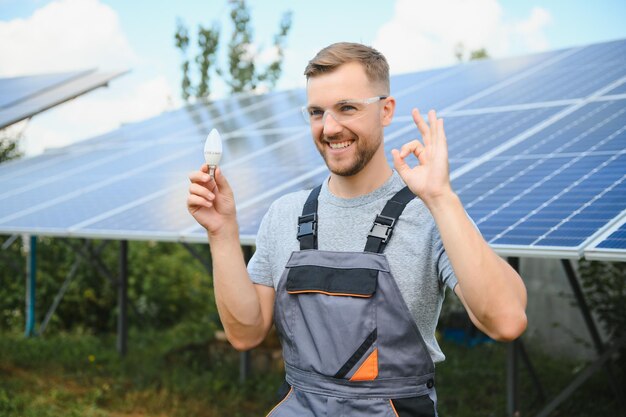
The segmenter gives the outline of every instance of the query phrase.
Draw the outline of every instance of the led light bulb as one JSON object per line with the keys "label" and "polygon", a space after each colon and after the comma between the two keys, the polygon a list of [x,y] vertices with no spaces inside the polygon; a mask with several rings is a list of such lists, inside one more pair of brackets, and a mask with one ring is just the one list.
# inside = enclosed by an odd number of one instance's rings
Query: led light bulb
{"label": "led light bulb", "polygon": [[204,152],[205,160],[209,168],[209,174],[212,179],[214,178],[215,172],[216,167],[220,161],[222,154],[222,144],[221,137],[219,133],[216,129],[212,129],[207,137],[204,148]]}

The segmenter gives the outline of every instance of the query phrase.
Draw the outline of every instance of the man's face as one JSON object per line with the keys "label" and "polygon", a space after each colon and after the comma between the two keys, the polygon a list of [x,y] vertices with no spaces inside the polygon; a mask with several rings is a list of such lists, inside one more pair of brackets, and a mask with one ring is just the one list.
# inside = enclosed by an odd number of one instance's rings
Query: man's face
{"label": "man's face", "polygon": [[[361,171],[369,162],[382,145],[383,139],[383,111],[384,101],[375,101],[360,107],[360,118],[337,121],[334,115],[344,111],[340,103],[343,101],[362,100],[384,94],[383,88],[376,84],[369,81],[362,66],[355,62],[342,65],[333,71],[312,77],[308,80],[307,87],[308,108],[313,109],[320,114],[329,109],[322,120],[311,123],[311,131],[314,142],[330,171],[336,175],[351,176]],[[346,111],[354,110],[347,107]]]}

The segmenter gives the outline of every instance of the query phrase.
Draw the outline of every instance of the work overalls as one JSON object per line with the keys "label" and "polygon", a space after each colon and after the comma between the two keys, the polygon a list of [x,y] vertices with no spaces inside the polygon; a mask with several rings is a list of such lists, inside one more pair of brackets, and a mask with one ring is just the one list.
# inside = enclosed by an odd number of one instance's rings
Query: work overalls
{"label": "work overalls", "polygon": [[317,201],[321,185],[311,192],[299,218],[298,235],[301,250],[292,253],[277,288],[275,306],[275,322],[282,345],[286,374],[286,394],[280,403],[269,413],[267,417],[341,417],[345,416],[436,417],[435,368],[427,348],[392,275],[383,251],[391,235],[394,226],[407,203],[415,197],[406,186],[389,200],[371,228],[364,252],[334,252],[317,250]]}

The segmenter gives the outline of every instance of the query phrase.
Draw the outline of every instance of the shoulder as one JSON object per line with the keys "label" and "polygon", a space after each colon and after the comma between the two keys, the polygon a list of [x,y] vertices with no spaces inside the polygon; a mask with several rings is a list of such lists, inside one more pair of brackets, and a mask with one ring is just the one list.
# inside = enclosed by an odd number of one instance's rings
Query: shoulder
{"label": "shoulder", "polygon": [[301,213],[303,207],[311,190],[302,190],[283,195],[274,201],[270,206],[268,210],[268,215],[273,216],[282,216],[293,213]]}

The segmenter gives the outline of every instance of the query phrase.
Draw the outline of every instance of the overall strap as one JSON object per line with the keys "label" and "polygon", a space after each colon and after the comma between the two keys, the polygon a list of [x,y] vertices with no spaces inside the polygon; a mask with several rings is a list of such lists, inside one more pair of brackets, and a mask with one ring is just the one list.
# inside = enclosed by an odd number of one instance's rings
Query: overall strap
{"label": "overall strap", "polygon": [[380,214],[376,216],[373,224],[368,236],[364,252],[382,253],[386,245],[392,234],[393,228],[398,219],[406,206],[415,196],[408,187],[404,187],[391,198],[386,204]]}
{"label": "overall strap", "polygon": [[303,207],[302,214],[298,219],[298,230],[297,237],[300,243],[300,250],[311,249],[317,249],[317,216],[318,198],[322,185],[320,185],[313,189],[309,195]]}

